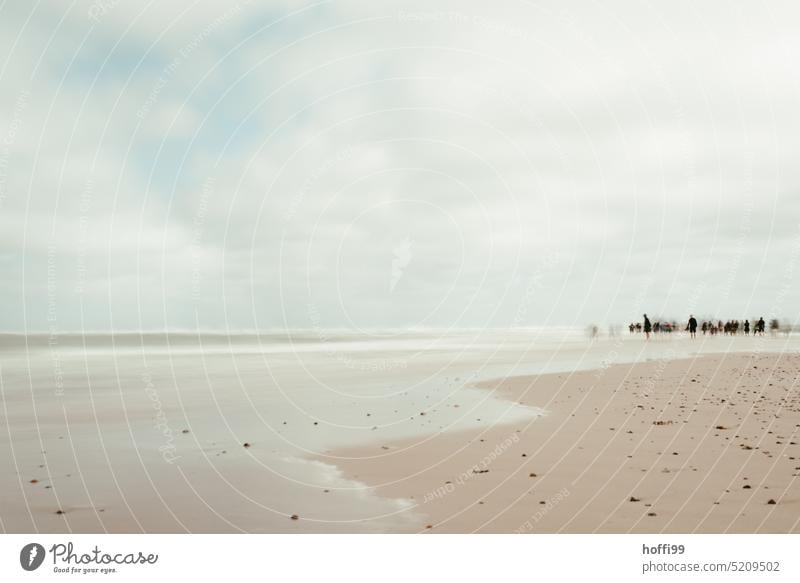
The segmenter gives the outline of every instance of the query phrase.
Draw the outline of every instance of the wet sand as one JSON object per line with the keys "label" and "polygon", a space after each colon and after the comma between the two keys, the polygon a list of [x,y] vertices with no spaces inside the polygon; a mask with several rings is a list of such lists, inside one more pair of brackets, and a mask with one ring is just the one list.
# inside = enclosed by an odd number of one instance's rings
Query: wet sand
{"label": "wet sand", "polygon": [[[271,340],[234,336],[228,342],[212,335],[187,340],[186,335],[146,335],[137,349],[135,335],[91,336],[85,349],[79,336],[58,337],[51,346],[47,337],[0,336],[0,467],[0,532],[160,532],[413,532],[419,520],[407,501],[382,498],[359,482],[345,479],[337,467],[311,459],[332,449],[370,443],[378,437],[395,440],[427,434],[443,427],[456,431],[530,418],[535,412],[494,398],[478,388],[465,388],[466,377],[480,367],[470,352],[457,359],[449,351],[418,348],[404,335],[393,348],[357,336],[336,342]],[[421,409],[456,398],[463,407],[433,418],[418,415]],[[462,417],[461,411],[480,409],[483,423]],[[385,363],[398,363],[403,366],[385,368]]]}
{"label": "wet sand", "polygon": [[320,459],[337,465],[347,478],[370,484],[380,496],[412,502],[419,532],[724,533],[800,533],[800,402],[796,384],[800,370],[798,354],[763,354],[756,352],[700,356],[696,358],[614,365],[600,370],[510,378],[478,385],[513,401],[548,410],[548,414],[529,422],[493,426],[482,431],[442,432],[431,436],[343,449]]}

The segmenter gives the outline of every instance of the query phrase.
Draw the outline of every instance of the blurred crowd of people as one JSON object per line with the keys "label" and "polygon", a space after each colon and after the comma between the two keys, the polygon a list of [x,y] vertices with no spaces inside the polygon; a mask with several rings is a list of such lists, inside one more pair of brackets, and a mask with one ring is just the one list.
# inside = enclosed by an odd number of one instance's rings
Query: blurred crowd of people
{"label": "blurred crowd of people", "polygon": [[[705,320],[701,323],[691,314],[686,324],[680,327],[677,321],[657,321],[653,324],[645,313],[642,322],[631,322],[628,327],[630,333],[644,333],[649,340],[650,333],[671,333],[682,328],[690,333],[691,337],[695,337],[699,329],[704,334],[714,335],[718,334],[733,335],[741,334],[748,335],[763,335],[766,330],[766,323],[763,317],[760,317],[752,323],[748,318],[743,321],[733,319],[725,322],[721,320]],[[777,319],[772,319],[768,327],[773,334],[779,330],[780,325]]]}

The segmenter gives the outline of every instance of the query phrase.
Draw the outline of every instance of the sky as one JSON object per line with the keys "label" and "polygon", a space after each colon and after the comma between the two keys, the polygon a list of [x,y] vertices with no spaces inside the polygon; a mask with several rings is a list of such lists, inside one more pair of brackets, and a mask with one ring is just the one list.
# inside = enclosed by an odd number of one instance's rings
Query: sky
{"label": "sky", "polygon": [[796,279],[800,275],[800,107],[800,6],[793,2],[717,1],[370,2],[338,1],[199,2],[107,0],[5,0],[0,12],[0,330],[17,332],[103,330],[268,330],[290,328],[468,328],[628,323],[646,312],[652,317],[794,318],[800,308]]}

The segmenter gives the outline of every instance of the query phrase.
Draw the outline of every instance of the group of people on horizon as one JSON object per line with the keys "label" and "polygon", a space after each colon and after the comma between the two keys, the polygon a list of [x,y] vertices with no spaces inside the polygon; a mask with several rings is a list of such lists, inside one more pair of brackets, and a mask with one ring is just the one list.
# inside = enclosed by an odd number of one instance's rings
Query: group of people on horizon
{"label": "group of people on horizon", "polygon": [[[749,336],[752,329],[753,335],[764,335],[766,327],[765,319],[761,316],[752,326],[748,318],[742,322],[738,320],[718,321],[704,321],[698,327],[698,320],[691,314],[684,329],[689,332],[691,337],[695,338],[699,327],[703,334],[715,335],[721,333],[728,335],[735,335],[741,332]],[[628,327],[631,334],[644,332],[649,341],[651,333],[672,332],[679,329],[677,321],[656,321],[654,325],[645,313],[643,315],[643,322],[630,323]],[[777,332],[780,326],[776,318],[770,321],[770,332]]]}
{"label": "group of people on horizon", "polygon": [[643,315],[644,321],[629,324],[629,331],[632,335],[635,331],[639,333],[644,332],[648,340],[651,333],[671,333],[679,329],[677,321],[657,321],[653,325],[646,314]]}

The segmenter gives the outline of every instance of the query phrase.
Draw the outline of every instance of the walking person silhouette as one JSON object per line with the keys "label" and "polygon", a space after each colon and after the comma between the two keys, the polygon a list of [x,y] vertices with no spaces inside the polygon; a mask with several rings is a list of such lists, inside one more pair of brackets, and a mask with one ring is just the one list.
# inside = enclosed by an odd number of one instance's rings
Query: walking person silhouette
{"label": "walking person silhouette", "polygon": [[698,327],[697,321],[694,317],[691,313],[688,322],[688,327],[690,334],[691,339],[696,337],[697,325]]}

